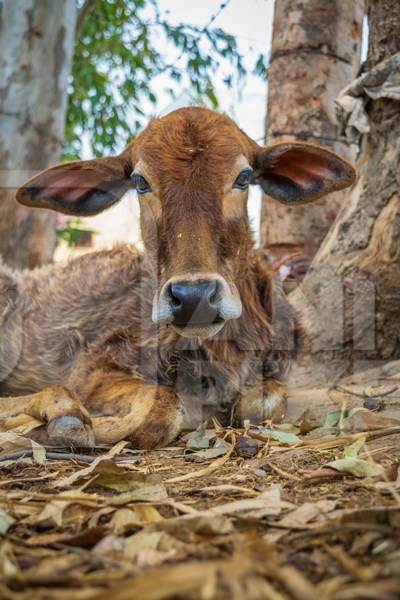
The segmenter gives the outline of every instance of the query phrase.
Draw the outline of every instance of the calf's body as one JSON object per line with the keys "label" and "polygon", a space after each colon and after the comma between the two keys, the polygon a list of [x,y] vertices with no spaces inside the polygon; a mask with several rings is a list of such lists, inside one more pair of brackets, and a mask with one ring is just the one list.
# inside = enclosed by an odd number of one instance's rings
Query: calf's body
{"label": "calf's body", "polygon": [[11,427],[22,412],[46,422],[48,435],[56,441],[78,446],[129,439],[138,447],[152,447],[170,442],[182,427],[193,427],[214,415],[225,424],[282,418],[285,407],[285,391],[281,380],[294,342],[296,322],[268,266],[262,262],[253,248],[246,212],[248,183],[256,182],[281,202],[306,202],[352,183],[352,168],[330,152],[306,144],[280,145],[265,151],[246,136],[229,118],[207,110],[193,108],[180,110],[154,122],[118,157],[57,166],[37,176],[19,191],[18,199],[25,204],[81,215],[92,214],[116,202],[132,184],[138,190],[141,210],[141,225],[145,248],[143,255],[127,245],[83,256],[63,265],[56,265],[30,272],[14,273],[0,265],[0,395],[0,415],[4,427]]}
{"label": "calf's body", "polygon": [[[159,328],[151,319],[154,284],[146,258],[131,246],[119,246],[111,250],[96,252],[77,258],[64,265],[56,265],[29,272],[12,273],[3,266],[0,279],[7,282],[9,298],[1,320],[2,350],[0,357],[0,395],[13,397],[1,399],[3,414],[11,418],[20,412],[20,398],[39,392],[53,386],[49,401],[53,402],[54,392],[60,400],[60,415],[75,416],[86,424],[90,423],[80,406],[70,406],[70,397],[87,409],[98,441],[116,441],[120,434],[119,428],[115,435],[106,427],[126,418],[127,429],[122,433],[138,445],[149,447],[171,440],[182,426],[191,428],[214,415],[225,425],[248,418],[258,421],[273,416],[277,419],[284,415],[285,391],[281,384],[294,331],[294,319],[278,288],[274,290],[271,273],[254,252],[246,278],[242,280],[243,294],[249,296],[241,317],[228,329],[208,340],[190,339],[181,336],[168,327]],[[273,293],[277,309],[284,318],[285,336],[273,337],[270,310]],[[86,443],[87,430],[71,432],[71,441],[58,431],[52,437],[62,437],[64,442]]]}

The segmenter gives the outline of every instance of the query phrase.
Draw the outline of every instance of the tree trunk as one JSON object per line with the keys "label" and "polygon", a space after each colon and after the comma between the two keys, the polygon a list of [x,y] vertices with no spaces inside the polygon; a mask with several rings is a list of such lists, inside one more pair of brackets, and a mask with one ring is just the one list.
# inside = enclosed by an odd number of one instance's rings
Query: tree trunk
{"label": "tree trunk", "polygon": [[[272,54],[268,75],[269,82],[267,124],[267,140],[269,144],[284,141],[302,140],[329,146],[345,158],[354,159],[353,152],[344,139],[340,139],[335,116],[334,101],[340,90],[355,77],[360,63],[360,56],[363,13],[363,0],[275,0]],[[328,202],[321,201],[304,209],[300,207],[287,207],[267,198],[263,205],[262,228],[262,245],[268,254],[278,259],[285,255],[299,250],[311,258],[319,247],[335,218],[343,196],[340,192],[330,197]]]}
{"label": "tree trunk", "polygon": [[59,160],[62,148],[66,110],[68,78],[71,70],[76,22],[76,0],[5,0],[0,8],[0,185],[0,254],[11,267],[33,267],[51,260],[56,241],[55,217],[51,212],[29,210],[16,204],[15,189],[30,175]]}
{"label": "tree trunk", "polygon": [[308,329],[301,355],[292,378],[293,383],[312,381],[331,381],[343,372],[357,372],[400,357],[400,178],[399,174],[400,154],[400,3],[396,0],[375,0],[368,3],[370,34],[367,72],[349,86],[350,94],[347,98],[361,103],[366,113],[364,122],[368,127],[361,139],[360,155],[357,166],[358,180],[337,220],[316,257],[301,286],[292,293],[291,300],[298,310],[309,315]]}

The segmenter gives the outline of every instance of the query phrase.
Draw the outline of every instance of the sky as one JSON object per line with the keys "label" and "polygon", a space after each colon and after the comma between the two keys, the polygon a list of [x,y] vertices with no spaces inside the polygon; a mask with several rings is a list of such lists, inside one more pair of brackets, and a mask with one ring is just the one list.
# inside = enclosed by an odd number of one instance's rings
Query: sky
{"label": "sky", "polygon": [[[273,16],[273,0],[230,0],[213,22],[211,27],[220,27],[236,37],[239,50],[244,59],[246,65],[250,70],[258,55],[262,52],[266,57],[270,54]],[[213,83],[216,88],[221,110],[229,114],[245,132],[260,143],[264,140],[266,111],[267,83],[259,77],[248,72],[244,88],[240,90],[236,87],[229,89],[221,83],[225,72],[221,69],[216,75]],[[136,243],[140,240],[138,224],[138,203],[134,192],[126,195],[119,204],[94,218],[85,219],[85,227],[100,233],[96,238],[96,246],[109,246],[118,241]],[[162,15],[168,12],[168,20],[173,23],[187,23],[199,26],[205,26],[220,8],[222,0],[159,0],[159,9]],[[161,76],[153,81],[153,87],[157,100],[156,105],[148,108],[152,115],[163,115],[177,108],[187,105],[190,99],[189,90],[183,88],[178,91],[177,97],[173,102],[165,90],[168,83],[166,76]],[[248,206],[249,217],[256,241],[258,241],[259,224],[261,204],[261,191],[254,185],[250,192]],[[158,40],[158,50],[166,56],[168,61],[174,60],[173,49],[162,40]]]}
{"label": "sky", "polygon": [[[212,27],[221,27],[225,31],[235,36],[239,49],[249,70],[253,64],[255,58],[262,52],[266,57],[270,53],[272,30],[273,8],[273,0],[231,0],[213,22]],[[245,87],[242,94],[236,89],[230,90],[218,81],[218,76],[213,82],[216,87],[221,109],[231,115],[247,133],[255,138],[263,138],[266,107],[266,82],[248,72]],[[209,0],[201,2],[194,0],[158,0],[161,13],[169,12],[168,17],[171,22],[186,22],[201,26],[206,25],[218,10],[221,4],[221,0]],[[172,103],[168,101],[163,105],[166,99],[162,92],[162,81],[158,90],[158,104],[157,108],[162,114],[181,102],[177,102]],[[221,79],[224,75],[220,71]],[[186,95],[183,94],[183,103]]]}

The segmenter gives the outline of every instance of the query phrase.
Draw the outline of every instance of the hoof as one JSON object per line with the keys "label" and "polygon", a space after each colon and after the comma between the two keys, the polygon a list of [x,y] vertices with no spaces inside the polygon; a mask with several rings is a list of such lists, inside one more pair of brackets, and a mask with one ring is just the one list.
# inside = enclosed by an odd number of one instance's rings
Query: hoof
{"label": "hoof", "polygon": [[95,444],[95,440],[93,431],[90,425],[84,424],[77,416],[64,415],[54,419],[47,425],[47,433],[52,441],[64,446],[71,447],[93,447]]}

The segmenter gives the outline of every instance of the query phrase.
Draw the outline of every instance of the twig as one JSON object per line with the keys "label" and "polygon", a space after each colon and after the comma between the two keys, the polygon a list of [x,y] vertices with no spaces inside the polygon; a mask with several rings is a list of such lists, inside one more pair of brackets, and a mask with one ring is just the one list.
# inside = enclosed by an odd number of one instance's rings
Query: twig
{"label": "twig", "polygon": [[[55,460],[66,460],[90,463],[94,462],[98,456],[80,454],[76,454],[72,452],[51,452],[46,451],[46,459]],[[15,460],[24,457],[33,457],[33,449],[26,449],[3,455],[0,456],[0,462],[4,462],[10,460]],[[116,463],[121,462],[136,463],[142,460],[142,456],[132,456],[126,457],[116,456],[109,459]]]}
{"label": "twig", "polygon": [[294,445],[290,448],[286,449],[282,449],[282,451],[288,450],[292,450],[300,448],[310,448],[314,447],[317,449],[326,449],[338,447],[353,443],[362,437],[366,437],[366,441],[377,439],[391,435],[400,433],[400,426],[395,426],[384,429],[366,432],[361,432],[325,440],[323,438],[314,440],[304,440],[299,444]]}
{"label": "twig", "polygon": [[213,23],[218,17],[222,12],[222,11],[226,9],[229,4],[230,4],[231,0],[224,0],[226,1],[222,2],[217,10],[210,18],[206,25],[202,28],[202,33],[205,33],[207,30]]}
{"label": "twig", "polygon": [[[216,12],[211,16],[209,20],[198,32],[196,40],[199,41],[205,33],[206,34],[209,28],[214,22],[226,7],[230,4],[231,0],[226,0],[222,2]],[[162,69],[157,73],[157,76],[174,67],[175,67],[184,54],[186,50],[182,50],[173,63],[168,64],[164,65]]]}
{"label": "twig", "polygon": [[270,462],[263,463],[269,467],[274,471],[280,475],[284,477],[298,482],[302,481],[302,479],[288,472],[287,472]]}
{"label": "twig", "polygon": [[358,393],[348,389],[340,385],[337,385],[332,388],[343,393],[344,393],[358,397],[362,399],[375,399],[385,397],[391,394],[399,389],[398,386],[396,386],[385,392],[377,394],[372,395],[364,393]]}
{"label": "twig", "polygon": [[343,478],[346,474],[342,472],[336,471],[330,468],[320,468],[304,473],[304,478],[303,476],[302,481],[308,481],[318,479],[332,479]]}

